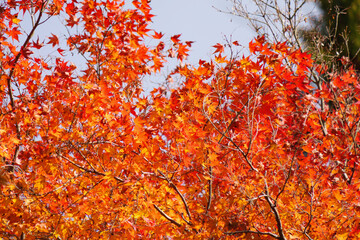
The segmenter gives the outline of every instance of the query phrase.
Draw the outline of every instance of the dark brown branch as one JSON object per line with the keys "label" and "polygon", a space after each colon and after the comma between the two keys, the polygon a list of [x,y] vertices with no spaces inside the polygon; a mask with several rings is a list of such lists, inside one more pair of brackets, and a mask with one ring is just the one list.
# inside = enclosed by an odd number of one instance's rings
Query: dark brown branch
{"label": "dark brown branch", "polygon": [[314,187],[316,186],[312,186],[311,189],[311,193],[309,193],[311,199],[310,206],[309,219],[305,227],[303,233],[304,231],[305,236],[310,240],[311,240],[313,239],[309,236],[308,231],[309,230],[311,225],[311,221],[313,220],[313,204],[314,198],[313,200],[314,192]]}
{"label": "dark brown branch", "polygon": [[212,172],[212,168],[210,165],[209,169],[210,179],[208,180],[209,188],[209,193],[207,206],[206,211],[207,214],[211,206],[212,198],[212,185],[213,179]]}
{"label": "dark brown branch", "polygon": [[[28,35],[19,52],[15,57],[14,62],[11,64],[13,65],[10,71],[9,75],[7,79],[7,85],[10,102],[12,110],[13,112],[15,109],[15,102],[13,94],[11,87],[11,82],[13,75],[14,74],[16,65],[29,42],[33,35],[33,34],[38,26],[40,25],[40,21],[42,17],[43,11],[46,6],[48,2],[48,1],[44,2],[43,2],[36,22],[31,31],[29,35]],[[12,160],[12,164],[14,164],[18,156],[20,149],[20,145],[18,144],[15,149],[14,155]],[[16,119],[15,121],[15,125],[18,139],[21,140],[20,127]]]}
{"label": "dark brown branch", "polygon": [[[221,142],[223,138],[224,138],[231,142],[235,148],[239,151],[244,158],[246,162],[250,167],[250,168],[256,172],[258,172],[258,170],[253,166],[251,161],[248,158],[249,150],[251,147],[251,145],[252,139],[250,139],[249,147],[246,154],[233,140],[233,139],[226,135],[228,130],[231,126],[230,126],[232,123],[227,127],[226,132],[221,131],[213,122],[210,117],[206,112],[205,109],[205,104],[204,106],[205,101],[204,101],[202,110],[204,114],[207,119],[207,121],[211,123],[211,124],[218,133],[221,134],[221,139],[220,137],[219,143]],[[262,82],[259,87],[252,97],[247,100],[247,103],[249,103],[252,98],[254,98],[259,90],[263,84]],[[238,115],[238,114],[236,114],[236,116],[231,120],[234,121],[237,119]],[[237,112],[239,115],[243,108]]]}
{"label": "dark brown branch", "polygon": [[285,182],[282,187],[278,194],[277,193],[276,200],[277,200],[283,192],[284,191],[289,180],[291,176],[292,170],[292,169],[296,155],[298,149],[296,149],[292,158],[288,173],[287,174],[285,181]]}
{"label": "dark brown branch", "polygon": [[187,203],[184,197],[175,185],[171,182],[170,185],[178,194],[180,197],[185,207],[185,209],[189,218],[190,220],[191,218],[191,216],[189,208]]}
{"label": "dark brown branch", "polygon": [[278,231],[279,234],[278,239],[282,240],[286,240],[286,238],[283,231],[283,228],[281,220],[280,215],[277,209],[276,202],[274,203],[272,199],[269,195],[268,187],[267,184],[266,179],[264,179],[265,183],[265,198],[269,205],[271,209],[274,214],[277,225]]}
{"label": "dark brown branch", "polygon": [[87,159],[81,151],[70,141],[69,142],[72,147],[73,148],[77,151],[84,160],[85,161],[86,161],[93,171],[97,171],[96,170],[92,165]]}
{"label": "dark brown branch", "polygon": [[250,230],[243,230],[243,231],[227,232],[225,232],[226,235],[230,235],[247,234],[256,234],[270,236],[276,239],[281,239],[280,237],[273,233],[269,232],[254,231]]}
{"label": "dark brown branch", "polygon": [[185,222],[189,225],[192,226],[193,224],[189,221],[184,218],[184,214],[182,212],[180,215]]}
{"label": "dark brown branch", "polygon": [[247,101],[240,110],[236,112],[236,114],[233,119],[232,119],[230,123],[227,127],[224,133],[221,137],[219,141],[217,142],[221,143],[221,142],[224,137],[229,131],[230,129],[233,125],[239,116],[241,112],[245,107],[245,106],[248,102],[250,99],[247,100]]}
{"label": "dark brown branch", "polygon": [[[88,169],[79,165],[68,158],[58,153],[59,156],[63,158],[76,167],[81,169],[82,170],[86,172],[91,173],[102,176],[106,176],[106,174],[101,172],[99,172],[93,169]],[[118,181],[120,182],[124,182],[124,180],[118,177],[114,176],[113,178]]]}
{"label": "dark brown branch", "polygon": [[12,108],[15,109],[15,104],[11,88],[11,79],[15,71],[15,67],[20,58],[22,54],[22,50],[24,50],[31,39],[36,29],[40,24],[40,21],[42,17],[43,11],[48,1],[44,2],[43,3],[36,22],[28,36],[25,41],[21,47],[21,49],[17,55],[16,56],[13,63],[13,67],[11,68],[7,83],[8,83],[8,87],[9,95],[11,103]]}
{"label": "dark brown branch", "polygon": [[[333,92],[334,97],[334,101],[337,105],[339,110],[340,110],[342,117],[342,122],[347,128],[349,132],[350,138],[351,136],[354,146],[354,154],[357,155],[358,155],[357,150],[357,146],[356,135],[355,137],[353,130],[352,132],[352,127],[350,127],[348,119],[346,117],[346,109],[343,109],[341,106],[335,91],[333,87],[331,85],[330,87],[332,94]],[[351,174],[350,178],[347,176],[345,171],[343,171],[343,175],[348,185],[351,185],[354,174],[356,170],[356,162],[354,162],[353,166],[351,169]]]}
{"label": "dark brown branch", "polygon": [[162,173],[159,169],[158,171],[163,177],[177,193],[180,197],[185,207],[186,212],[190,220],[191,218],[191,216],[189,208],[187,203],[184,197],[180,191],[178,189],[175,184],[172,183],[174,182],[172,182],[166,177],[164,173]]}
{"label": "dark brown branch", "polygon": [[170,217],[165,213],[158,207],[154,204],[153,203],[154,208],[163,216],[172,223],[179,227],[181,227],[181,224],[180,224]]}

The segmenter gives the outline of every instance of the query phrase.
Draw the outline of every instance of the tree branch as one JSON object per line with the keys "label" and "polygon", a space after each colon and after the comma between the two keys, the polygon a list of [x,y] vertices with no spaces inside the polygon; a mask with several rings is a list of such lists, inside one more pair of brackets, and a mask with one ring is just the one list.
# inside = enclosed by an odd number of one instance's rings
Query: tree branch
{"label": "tree branch", "polygon": [[280,237],[273,233],[269,232],[254,231],[250,230],[243,230],[243,231],[227,232],[226,232],[223,234],[230,235],[247,234],[256,234],[270,236],[276,239],[281,239]]}
{"label": "tree branch", "polygon": [[177,193],[180,197],[183,203],[187,214],[190,220],[191,218],[191,216],[189,208],[187,202],[182,194],[178,189],[175,184],[166,177],[164,173],[161,172],[163,171],[158,170],[158,171],[163,177]]}
{"label": "tree branch", "polygon": [[153,203],[154,208],[163,216],[172,223],[179,227],[181,227],[181,224],[180,224],[174,220],[165,213],[158,207],[154,204]]}
{"label": "tree branch", "polygon": [[265,178],[264,177],[265,185],[265,198],[269,205],[271,209],[275,216],[275,219],[277,224],[278,232],[279,234],[278,239],[282,240],[286,240],[286,238],[284,234],[281,220],[280,215],[277,209],[276,202],[276,200],[274,205],[273,201],[269,195],[269,192],[267,183]]}
{"label": "tree branch", "polygon": [[[79,168],[86,172],[91,173],[102,176],[106,176],[106,174],[95,170],[96,169],[88,169],[79,165],[68,158],[58,153],[57,153],[58,155],[66,160],[70,163],[78,168]],[[114,176],[113,178],[118,181],[120,182],[124,182],[124,180],[118,177]]]}
{"label": "tree branch", "polygon": [[[15,102],[13,94],[11,87],[11,82],[13,75],[14,74],[16,65],[20,58],[22,54],[24,49],[25,49],[33,35],[36,29],[40,24],[40,20],[41,20],[44,9],[48,3],[48,1],[46,1],[42,3],[42,4],[37,20],[30,33],[21,47],[12,64],[13,65],[10,71],[9,75],[7,79],[7,85],[10,102],[12,110],[13,112],[15,109]],[[20,149],[20,144],[17,144],[12,161],[12,165],[14,165],[18,156]],[[15,125],[18,139],[21,140],[20,127],[17,120],[15,120]]]}

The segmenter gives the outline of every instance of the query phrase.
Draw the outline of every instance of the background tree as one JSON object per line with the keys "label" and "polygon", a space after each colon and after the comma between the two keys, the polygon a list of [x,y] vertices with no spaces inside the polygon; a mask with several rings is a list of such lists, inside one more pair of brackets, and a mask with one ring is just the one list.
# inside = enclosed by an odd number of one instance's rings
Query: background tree
{"label": "background tree", "polygon": [[250,25],[257,34],[261,35],[265,34],[268,38],[277,41],[287,41],[290,45],[301,48],[305,51],[311,51],[313,58],[318,62],[326,64],[331,68],[348,67],[352,64],[355,68],[359,68],[360,30],[359,14],[360,12],[360,2],[357,0],[341,0],[337,1],[319,0],[312,4],[305,0],[289,0],[283,1],[255,0],[245,3],[241,0],[232,0],[233,7],[230,13],[244,18],[248,20]]}
{"label": "background tree", "polygon": [[278,42],[285,41],[291,46],[298,48],[302,47],[301,32],[304,22],[309,19],[304,10],[307,5],[307,0],[287,0],[283,1],[261,0],[244,1],[240,0],[231,0],[232,4],[232,9],[226,13],[229,13],[241,17],[248,20],[250,27],[260,36],[265,35],[267,39]]}
{"label": "background tree", "polygon": [[[360,239],[359,176],[359,143],[360,120],[358,74],[351,68],[329,75],[329,81],[320,81],[308,76],[321,76],[326,69],[321,65],[315,64],[310,55],[284,42],[268,43],[264,37],[258,37],[249,44],[250,56],[238,57],[237,42],[216,45],[213,60],[200,62],[195,66],[180,63],[187,55],[191,42],[181,42],[179,34],[170,38],[167,45],[161,40],[162,34],[148,28],[152,16],[149,1],[133,1],[133,8],[126,7],[123,1],[8,1],[1,6],[0,29],[1,48],[0,121],[0,237],[8,239],[250,239]],[[179,75],[185,80],[177,87],[172,89],[167,95],[161,86],[145,96],[142,86],[142,78],[161,70],[167,57],[178,58],[179,66],[168,76]],[[64,16],[69,35],[62,38],[49,32],[44,38],[32,39],[35,31],[47,19],[57,15]],[[86,60],[86,68],[79,69],[65,58],[77,54]],[[21,31],[22,12],[34,19],[30,32]],[[47,47],[58,53],[52,60],[35,51]],[[336,101],[337,107],[332,111],[323,111],[328,107],[321,104],[330,100]],[[155,46],[145,45],[149,37]],[[67,46],[61,46],[60,39],[66,40]],[[225,55],[225,46],[229,51],[229,55]]]}
{"label": "background tree", "polygon": [[[356,68],[359,68],[360,60],[359,52],[360,50],[360,22],[359,18],[360,10],[360,1],[356,0],[344,1],[334,1],[320,0],[317,5],[322,13],[321,17],[314,16],[312,23],[313,29],[305,31],[305,36],[306,44],[310,47],[323,50],[321,55],[325,58],[324,60],[332,62],[332,57],[338,60],[342,57],[346,57],[348,62],[354,64]],[[316,44],[322,41],[322,45]],[[342,61],[342,65],[346,62]]]}

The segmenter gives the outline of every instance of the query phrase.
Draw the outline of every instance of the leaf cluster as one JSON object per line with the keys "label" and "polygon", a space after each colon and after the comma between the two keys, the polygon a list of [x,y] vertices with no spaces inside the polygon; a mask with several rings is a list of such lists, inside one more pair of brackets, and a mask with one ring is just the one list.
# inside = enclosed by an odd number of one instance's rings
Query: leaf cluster
{"label": "leaf cluster", "polygon": [[[355,239],[360,237],[359,187],[360,95],[359,76],[353,68],[329,74],[327,81],[322,77],[327,70],[326,66],[314,62],[309,54],[284,42],[271,43],[261,36],[249,43],[250,56],[240,57],[235,54],[239,43],[216,44],[212,61],[201,60],[194,66],[184,63],[192,42],[182,42],[179,35],[172,36],[166,44],[162,33],[149,29],[152,16],[149,1],[133,1],[133,8],[126,8],[123,1],[44,1],[8,1],[0,9],[0,237],[8,239],[279,239]],[[168,79],[178,76],[185,80],[172,89],[156,88],[148,94],[144,94],[142,79],[163,70],[167,58],[177,58],[181,63],[169,74]],[[63,16],[68,30],[67,37],[50,33],[43,39],[33,40],[33,32],[53,16]],[[18,12],[24,12],[34,20],[30,33],[23,32]],[[65,58],[71,55],[82,56],[87,65],[83,70]],[[52,59],[35,51],[47,47],[52,48],[57,56]],[[150,38],[153,46],[146,44]]]}

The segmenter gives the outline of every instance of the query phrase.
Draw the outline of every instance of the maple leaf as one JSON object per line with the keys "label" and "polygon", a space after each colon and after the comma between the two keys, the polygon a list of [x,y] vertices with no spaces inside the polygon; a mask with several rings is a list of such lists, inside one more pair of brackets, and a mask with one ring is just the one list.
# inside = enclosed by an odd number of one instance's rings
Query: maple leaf
{"label": "maple leaf", "polygon": [[13,40],[19,41],[19,37],[18,37],[21,33],[22,32],[17,29],[19,28],[14,28],[9,31],[6,31],[6,34],[11,37],[12,41]]}
{"label": "maple leaf", "polygon": [[[355,216],[359,215],[359,177],[358,136],[360,87],[358,83],[359,74],[354,68],[326,71],[328,67],[314,64],[310,55],[283,42],[277,43],[268,42],[264,36],[258,37],[249,43],[250,55],[241,57],[227,56],[223,44],[216,44],[214,54],[209,61],[201,60],[195,65],[182,63],[167,75],[167,83],[149,92],[145,91],[143,79],[156,77],[155,73],[163,73],[167,55],[182,60],[188,56],[192,41],[180,42],[180,35],[172,36],[170,49],[166,49],[165,43],[157,40],[154,46],[141,36],[148,33],[153,15],[148,0],[133,0],[134,9],[126,10],[124,1],[98,1],[53,0],[49,6],[40,1],[29,5],[26,0],[10,1],[0,8],[0,28],[6,35],[2,39],[0,89],[0,185],[2,196],[0,200],[0,238],[28,239],[49,238],[49,231],[54,238],[63,239],[164,239],[208,239],[212,238],[237,239],[291,239],[356,239],[359,231]],[[76,66],[68,61],[69,50],[59,48],[58,36],[49,33],[48,47],[59,54],[52,62],[43,51],[32,55],[31,48],[41,49],[44,43],[30,39],[16,28],[22,18],[10,13],[19,11],[42,18],[40,13],[63,14],[68,26],[83,26],[81,34],[69,32],[68,45],[85,55],[87,63],[76,72]],[[161,39],[164,34],[153,30],[152,38]],[[29,39],[23,43],[17,39]]]}
{"label": "maple leaf", "polygon": [[29,57],[33,52],[28,48],[22,48],[21,52],[22,54],[25,58],[29,58]]}
{"label": "maple leaf", "polygon": [[180,42],[179,37],[180,39],[181,34],[177,34],[179,35],[174,35],[171,37],[171,41],[175,44],[179,43]]}
{"label": "maple leaf", "polygon": [[47,44],[52,44],[52,47],[54,47],[59,44],[59,40],[57,36],[53,34],[52,35],[50,38],[49,36],[49,40]]}
{"label": "maple leaf", "polygon": [[195,41],[186,41],[185,44],[189,47],[191,47],[194,42]]}
{"label": "maple leaf", "polygon": [[216,53],[223,53],[224,49],[224,46],[218,43],[212,47],[216,48],[217,49],[213,52]]}
{"label": "maple leaf", "polygon": [[39,43],[39,39],[38,37],[36,42],[33,41],[32,46],[37,49],[41,49],[42,48],[44,44],[43,43]]}
{"label": "maple leaf", "polygon": [[185,59],[188,55],[188,53],[189,49],[188,49],[187,45],[180,44],[178,47],[177,52],[177,58],[181,60]]}
{"label": "maple leaf", "polygon": [[61,56],[65,56],[63,54],[65,50],[64,50],[60,48],[58,48],[57,51]]}
{"label": "maple leaf", "polygon": [[15,17],[11,19],[12,22],[16,24],[18,24],[22,21],[21,20]]}
{"label": "maple leaf", "polygon": [[154,31],[154,33],[153,38],[157,39],[161,39],[164,35],[163,33]]}

